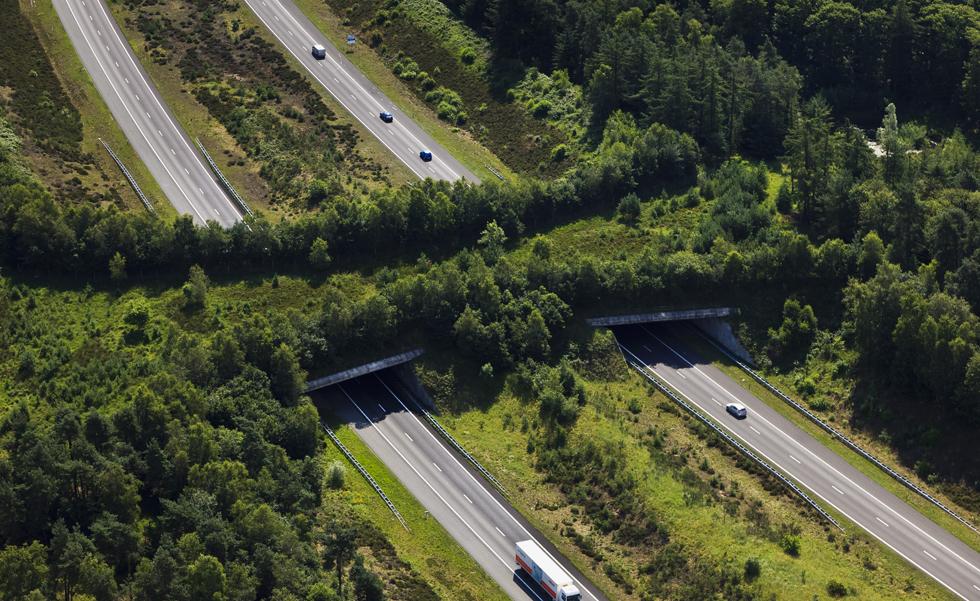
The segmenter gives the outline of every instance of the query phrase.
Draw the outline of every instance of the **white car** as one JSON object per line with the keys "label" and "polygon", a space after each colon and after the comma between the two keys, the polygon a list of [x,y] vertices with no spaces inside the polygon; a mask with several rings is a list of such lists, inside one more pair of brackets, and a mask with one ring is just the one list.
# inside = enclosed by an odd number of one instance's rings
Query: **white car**
{"label": "white car", "polygon": [[739,403],[730,403],[725,406],[727,412],[733,416],[738,419],[745,419],[747,416],[747,410],[745,406]]}

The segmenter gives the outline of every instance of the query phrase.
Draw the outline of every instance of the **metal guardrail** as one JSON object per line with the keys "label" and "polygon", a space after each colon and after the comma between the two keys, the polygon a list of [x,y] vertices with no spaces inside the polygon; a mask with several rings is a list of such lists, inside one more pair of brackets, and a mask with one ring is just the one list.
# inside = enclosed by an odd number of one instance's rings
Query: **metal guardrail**
{"label": "metal guardrail", "polygon": [[[481,475],[503,494],[505,497],[509,496],[506,490],[500,482],[471,454],[455,439],[417,399],[413,395],[409,394],[408,396],[433,428],[479,471]],[[375,374],[375,376],[382,385],[394,396],[401,402],[401,400],[381,378]],[[404,388],[404,382],[400,385]]]}
{"label": "metal guardrail", "polygon": [[728,442],[744,455],[762,467],[770,474],[775,477],[809,505],[822,517],[844,533],[844,529],[837,520],[819,505],[797,485],[736,439],[683,399],[670,388],[668,384],[639,365],[634,361],[624,356],[626,362],[644,376],[658,389],[721,437]]}
{"label": "metal guardrail", "polygon": [[406,530],[410,531],[409,527],[395,506],[382,489],[361,463],[357,461],[353,455],[339,439],[331,429],[321,422],[320,423],[321,427],[344,455],[355,467],[359,472],[371,486]]}
{"label": "metal guardrail", "polygon": [[100,143],[102,144],[110,156],[118,166],[138,197],[150,213],[156,215],[155,209],[150,201],[144,193],[129,170],[125,166],[121,160],[111,148],[103,139],[99,138]]}
{"label": "metal guardrail", "polygon": [[462,455],[495,487],[506,497],[509,496],[506,490],[500,482],[486,469],[479,463],[477,459],[468,452],[462,446],[435,418],[430,412],[420,405],[416,403],[422,413],[437,432],[442,436]]}
{"label": "metal guardrail", "polygon": [[823,420],[801,404],[790,397],[749,366],[702,332],[698,330],[702,337],[725,355],[760,384],[824,430],[903,485],[924,498],[974,532],[980,535],[980,530],[971,523],[956,513],[930,494],[890,467],[835,428]]}
{"label": "metal guardrail", "polygon": [[495,176],[500,180],[502,181],[505,179],[503,175],[496,169],[490,165],[485,163],[485,167]]}
{"label": "metal guardrail", "polygon": [[195,143],[205,158],[212,170],[216,175],[221,183],[243,211],[249,216],[255,216],[244,200],[226,178],[211,157],[199,138],[195,138]]}

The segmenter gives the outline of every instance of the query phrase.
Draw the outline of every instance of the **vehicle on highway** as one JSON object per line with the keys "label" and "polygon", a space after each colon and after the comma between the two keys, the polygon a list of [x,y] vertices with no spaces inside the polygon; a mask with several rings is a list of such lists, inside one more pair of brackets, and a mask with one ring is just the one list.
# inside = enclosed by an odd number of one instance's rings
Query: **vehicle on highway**
{"label": "vehicle on highway", "polygon": [[581,594],[568,574],[533,540],[524,540],[516,543],[515,557],[519,568],[529,575],[554,601],[581,601]]}
{"label": "vehicle on highway", "polygon": [[382,112],[378,115],[382,121],[386,123],[392,123],[393,121],[393,115],[389,112]]}
{"label": "vehicle on highway", "polygon": [[326,57],[326,51],[325,47],[319,44],[314,44],[312,47],[312,54],[315,59],[320,60],[324,60]]}
{"label": "vehicle on highway", "polygon": [[738,419],[745,419],[747,416],[747,410],[745,406],[739,403],[730,403],[726,405],[726,411],[733,416]]}
{"label": "vehicle on highway", "polygon": [[419,156],[423,162],[431,162],[433,157],[431,152],[427,150],[421,150],[419,153]]}

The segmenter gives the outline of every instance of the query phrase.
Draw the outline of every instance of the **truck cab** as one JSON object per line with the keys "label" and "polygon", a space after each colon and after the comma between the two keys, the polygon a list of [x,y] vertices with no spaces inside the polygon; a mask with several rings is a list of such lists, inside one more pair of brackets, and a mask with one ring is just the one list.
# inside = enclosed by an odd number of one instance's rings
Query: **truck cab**
{"label": "truck cab", "polygon": [[581,595],[577,588],[573,586],[568,587],[563,587],[559,592],[558,601],[581,601]]}
{"label": "truck cab", "polygon": [[581,593],[570,577],[558,563],[549,555],[533,540],[527,540],[516,543],[515,554],[515,560],[519,570],[525,572],[553,601],[581,601]]}

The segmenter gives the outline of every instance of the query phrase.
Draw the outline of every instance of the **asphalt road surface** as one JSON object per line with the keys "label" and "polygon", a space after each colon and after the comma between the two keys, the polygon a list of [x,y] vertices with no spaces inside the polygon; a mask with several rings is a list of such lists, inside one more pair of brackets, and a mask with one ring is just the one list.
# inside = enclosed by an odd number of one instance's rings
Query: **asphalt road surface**
{"label": "asphalt road surface", "polygon": [[[453,157],[401,111],[340,52],[329,41],[290,0],[244,0],[285,48],[302,64],[323,87],[418,177],[454,181],[462,178],[475,183],[479,182],[478,178]],[[319,43],[326,48],[326,59],[318,60],[312,56],[312,46]],[[393,123],[384,123],[379,116],[383,110],[395,116]],[[434,158],[429,162],[424,162],[418,154],[424,149],[430,151]]]}
{"label": "asphalt road surface", "polygon": [[119,125],[170,201],[179,213],[191,215],[200,226],[211,220],[228,227],[241,220],[241,215],[161,100],[157,90],[134,56],[130,47],[101,0],[54,0],[54,6],[82,62]]}
{"label": "asphalt road surface", "polygon": [[333,413],[353,424],[356,433],[386,465],[425,508],[501,587],[514,601],[550,601],[544,592],[517,570],[514,554],[516,541],[535,538],[572,577],[583,594],[583,601],[606,601],[605,597],[524,520],[496,491],[492,490],[464,464],[464,460],[444,445],[442,440],[411,410],[418,406],[404,394],[384,371],[331,387],[320,392],[319,401]]}
{"label": "asphalt road surface", "polygon": [[[962,599],[980,601],[980,555],[957,538],[875,483],[835,453],[744,389],[731,378],[702,359],[683,342],[696,335],[692,326],[679,324],[657,324],[614,328],[625,355],[639,361],[712,418],[783,472],[811,491],[826,504],[831,506]],[[748,409],[747,419],[737,420],[726,412],[724,406],[730,402],[739,402]]]}

